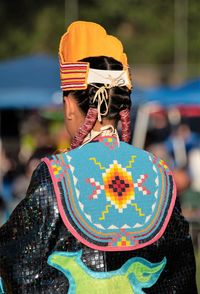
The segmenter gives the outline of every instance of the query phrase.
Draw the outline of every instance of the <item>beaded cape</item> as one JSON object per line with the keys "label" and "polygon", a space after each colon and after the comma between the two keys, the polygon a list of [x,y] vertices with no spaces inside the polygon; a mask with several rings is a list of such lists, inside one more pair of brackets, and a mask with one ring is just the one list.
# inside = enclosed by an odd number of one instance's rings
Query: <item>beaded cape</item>
{"label": "beaded cape", "polygon": [[71,151],[70,152],[52,156],[51,159],[43,159],[49,169],[54,187],[60,214],[65,225],[68,229],[79,241],[93,249],[108,251],[121,251],[134,250],[147,246],[156,241],[162,236],[170,219],[172,211],[174,207],[176,196],[176,188],[172,174],[164,161],[149,153],[122,142],[118,146],[116,138],[110,137],[103,137],[100,142],[94,142]]}
{"label": "beaded cape", "polygon": [[[65,261],[74,262],[72,269],[78,266],[82,268],[87,267],[81,278],[81,282],[90,281],[94,274],[98,281],[105,284],[105,274],[108,284],[114,282],[115,288],[113,292],[108,289],[110,293],[116,293],[119,277],[123,274],[122,286],[126,278],[125,286],[128,287],[126,275],[130,261],[133,266],[138,265],[129,275],[135,293],[139,293],[141,287],[147,293],[155,294],[160,293],[164,294],[173,293],[180,294],[197,293],[195,278],[195,261],[191,238],[189,234],[189,225],[182,215],[178,197],[170,219],[164,234],[155,242],[145,247],[130,251],[117,251],[111,252],[92,249],[77,240],[64,225],[59,212],[52,179],[46,164],[42,162],[34,172],[26,196],[14,211],[7,223],[0,228],[0,275],[4,283],[5,291],[0,287],[3,292],[14,294],[28,294],[33,293],[38,294],[69,293],[70,288],[77,285],[77,290],[80,285],[76,272],[73,277],[75,282],[73,283],[66,276],[66,268],[70,265]],[[148,284],[143,279],[149,277],[149,271],[154,271]],[[93,294],[95,289],[93,279],[91,290]],[[147,273],[141,270],[147,267]],[[64,260],[64,266],[61,265]],[[82,279],[83,275],[86,279]]]}

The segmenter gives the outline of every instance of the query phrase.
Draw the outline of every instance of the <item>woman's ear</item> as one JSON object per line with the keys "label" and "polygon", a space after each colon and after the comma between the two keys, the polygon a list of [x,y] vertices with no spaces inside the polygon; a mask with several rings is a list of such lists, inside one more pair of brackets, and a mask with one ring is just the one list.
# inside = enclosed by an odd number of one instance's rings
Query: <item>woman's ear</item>
{"label": "woman's ear", "polygon": [[73,98],[72,98],[70,94],[68,96],[64,96],[64,106],[65,116],[68,120],[72,120],[75,112],[75,104],[74,106],[75,102]]}
{"label": "woman's ear", "polygon": [[83,124],[84,120],[84,116],[81,111],[75,98],[72,94],[68,94],[70,95],[64,96],[64,103],[63,105],[64,111],[65,125],[67,132],[71,138],[72,139],[77,132],[80,126]]}

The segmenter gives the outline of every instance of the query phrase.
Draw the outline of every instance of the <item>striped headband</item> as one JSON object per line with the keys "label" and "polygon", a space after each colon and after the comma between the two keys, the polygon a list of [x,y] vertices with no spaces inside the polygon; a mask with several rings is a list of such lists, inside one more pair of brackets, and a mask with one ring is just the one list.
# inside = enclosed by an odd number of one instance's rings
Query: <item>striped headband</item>
{"label": "striped headband", "polygon": [[83,90],[87,88],[88,84],[98,83],[113,86],[127,86],[130,90],[132,87],[132,85],[128,68],[121,70],[102,70],[94,69],[90,68],[89,62],[62,63],[60,59],[60,67],[61,89],[64,90]]}

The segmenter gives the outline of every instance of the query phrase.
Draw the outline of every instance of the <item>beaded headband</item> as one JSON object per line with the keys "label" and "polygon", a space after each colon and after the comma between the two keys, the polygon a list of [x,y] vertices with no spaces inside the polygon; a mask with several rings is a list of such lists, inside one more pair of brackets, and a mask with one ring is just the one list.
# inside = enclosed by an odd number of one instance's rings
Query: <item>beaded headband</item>
{"label": "beaded headband", "polygon": [[[95,23],[82,21],[72,22],[66,33],[62,36],[59,49],[60,69],[61,86],[62,90],[82,90],[87,88],[88,84],[98,83],[106,85],[111,87],[116,86],[127,86],[130,90],[132,87],[131,78],[129,73],[126,54],[123,51],[122,43],[115,37],[107,34],[103,27]],[[122,63],[123,67],[123,70],[98,70],[90,68],[90,64],[87,62],[80,62],[79,60],[89,57],[96,57],[98,56],[104,56],[111,57]]]}

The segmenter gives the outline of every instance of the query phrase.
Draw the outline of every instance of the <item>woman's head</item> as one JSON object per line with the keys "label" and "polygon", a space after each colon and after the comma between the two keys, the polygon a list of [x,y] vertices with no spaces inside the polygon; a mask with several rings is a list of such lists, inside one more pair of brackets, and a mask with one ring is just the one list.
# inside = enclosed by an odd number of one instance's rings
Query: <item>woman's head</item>
{"label": "woman's head", "polygon": [[[92,83],[94,84],[89,84],[86,90],[66,91],[63,92],[64,99],[65,103],[65,118],[67,130],[71,137],[77,135],[79,139],[79,144],[77,141],[74,145],[80,145],[82,140],[93,127],[98,124],[97,115],[98,117],[98,112],[96,111],[98,107],[98,99],[94,99],[97,92],[104,84]],[[131,104],[130,93],[132,92],[125,86],[117,86],[106,89],[108,97],[107,101],[103,100],[99,110],[100,111],[102,120],[101,125],[107,124],[111,124],[116,125],[120,118],[120,113],[122,113],[122,124],[123,122],[123,110],[130,110]],[[99,70],[122,71],[123,69],[123,65],[111,57],[101,56],[99,57],[94,57],[86,58],[80,61],[89,62],[90,68]],[[78,133],[79,127],[84,126]]]}

